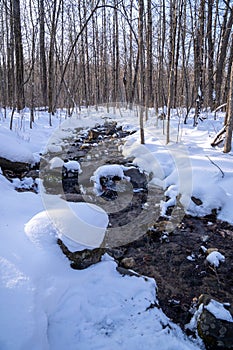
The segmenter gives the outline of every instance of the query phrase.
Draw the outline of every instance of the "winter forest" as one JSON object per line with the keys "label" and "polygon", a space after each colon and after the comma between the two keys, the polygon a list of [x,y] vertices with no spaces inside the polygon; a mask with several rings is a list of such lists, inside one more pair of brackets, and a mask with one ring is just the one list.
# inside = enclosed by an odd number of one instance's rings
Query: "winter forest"
{"label": "winter forest", "polygon": [[0,350],[229,350],[233,349],[233,183],[232,172],[233,140],[233,2],[228,0],[0,0]]}
{"label": "winter forest", "polygon": [[70,114],[74,108],[82,106],[124,104],[130,108],[134,103],[149,107],[154,107],[158,114],[159,107],[167,106],[165,113],[169,116],[171,108],[181,107],[186,109],[187,118],[191,108],[195,108],[194,125],[196,124],[201,110],[209,107],[212,111],[219,107],[226,108],[230,90],[231,70],[233,59],[233,43],[232,38],[233,10],[230,0],[172,1],[159,0],[155,1],[66,1],[60,0],[52,1],[13,1],[1,1],[1,34],[0,38],[1,52],[0,70],[1,80],[1,104],[3,108],[12,107],[20,111],[26,106],[30,107],[33,121],[33,111],[35,107],[48,106],[49,113],[53,114],[57,108],[67,108]]}

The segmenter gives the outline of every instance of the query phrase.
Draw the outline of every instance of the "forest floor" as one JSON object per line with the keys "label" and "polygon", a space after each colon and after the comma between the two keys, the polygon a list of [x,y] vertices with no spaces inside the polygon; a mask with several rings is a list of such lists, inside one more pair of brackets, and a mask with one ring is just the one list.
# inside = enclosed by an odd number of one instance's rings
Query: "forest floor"
{"label": "forest floor", "polygon": [[[181,223],[174,231],[164,238],[164,232],[161,228],[162,221],[154,226],[156,229],[148,233],[138,240],[133,242],[122,248],[120,258],[117,249],[111,253],[117,256],[121,267],[121,260],[126,257],[134,259],[134,263],[133,270],[140,274],[152,277],[156,280],[158,289],[157,294],[160,306],[168,317],[183,328],[189,322],[192,315],[191,311],[192,307],[197,301],[201,294],[205,294],[218,301],[223,303],[227,302],[233,305],[233,262],[232,255],[233,233],[233,226],[227,223],[216,219],[216,215],[212,214],[202,218],[185,215]],[[206,256],[201,247],[215,248],[225,256],[227,263],[222,263],[217,269],[211,266],[206,260]]]}

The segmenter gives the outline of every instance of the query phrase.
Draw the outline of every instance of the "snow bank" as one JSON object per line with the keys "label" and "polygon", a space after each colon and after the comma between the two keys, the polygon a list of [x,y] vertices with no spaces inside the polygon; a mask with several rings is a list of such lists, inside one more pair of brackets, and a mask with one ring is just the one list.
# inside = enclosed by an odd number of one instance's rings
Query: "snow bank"
{"label": "snow bank", "polygon": [[[162,133],[161,128],[154,127],[152,120],[145,130],[145,145],[140,145],[140,136],[139,132],[127,137],[127,141],[122,149],[125,156],[135,157],[134,162],[150,174],[151,180],[149,185],[158,185],[166,190],[166,194],[169,198],[168,202],[161,203],[161,214],[165,215],[168,206],[172,206],[177,204],[177,196],[181,195],[179,199],[186,212],[194,216],[203,216],[211,213],[213,209],[217,210],[219,219],[227,221],[233,224],[233,213],[232,209],[233,205],[232,168],[232,154],[223,154],[220,149],[215,149],[210,146],[209,131],[202,128],[213,127],[211,123],[207,121],[200,126],[201,130],[187,126],[182,136],[182,142],[176,143],[173,141],[166,145],[166,140]],[[192,196],[201,199],[202,205],[196,205],[191,199]],[[175,133],[173,129],[171,133]]]}
{"label": "snow bank", "polygon": [[15,136],[12,132],[12,135],[5,135],[1,130],[0,133],[0,137],[1,141],[0,150],[0,157],[7,159],[13,162],[21,162],[30,164],[34,164],[35,163],[35,159],[32,153],[28,148],[25,142],[15,137]]}

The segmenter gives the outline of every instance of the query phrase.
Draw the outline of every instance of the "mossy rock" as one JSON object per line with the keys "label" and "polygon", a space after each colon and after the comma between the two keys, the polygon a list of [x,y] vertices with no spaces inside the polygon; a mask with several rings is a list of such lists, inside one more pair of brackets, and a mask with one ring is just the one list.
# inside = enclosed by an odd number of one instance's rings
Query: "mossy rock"
{"label": "mossy rock", "polygon": [[203,303],[203,309],[198,319],[197,326],[198,333],[205,343],[206,349],[211,350],[222,350],[233,349],[233,322],[232,322],[218,318],[209,311],[206,307],[210,301],[210,297],[206,296],[201,296],[199,303]]}

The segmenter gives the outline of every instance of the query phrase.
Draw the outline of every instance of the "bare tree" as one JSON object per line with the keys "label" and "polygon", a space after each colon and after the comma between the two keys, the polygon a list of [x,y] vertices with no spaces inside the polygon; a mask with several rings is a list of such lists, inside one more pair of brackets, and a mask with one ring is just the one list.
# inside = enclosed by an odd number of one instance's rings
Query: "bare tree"
{"label": "bare tree", "polygon": [[13,0],[13,20],[14,34],[15,48],[16,70],[16,86],[17,106],[17,110],[20,111],[25,107],[24,84],[24,70],[23,49],[22,39],[21,28],[20,3],[20,0]]}
{"label": "bare tree", "polygon": [[146,39],[146,92],[145,96],[146,112],[146,119],[148,118],[147,113],[147,109],[148,107],[152,107],[154,104],[154,99],[153,94],[154,96],[153,89],[153,62],[152,43],[152,39],[153,35],[152,28],[152,7],[151,0],[147,0],[147,18]]}
{"label": "bare tree", "polygon": [[227,52],[228,44],[232,28],[233,22],[233,4],[230,8],[230,0],[226,0],[225,2],[226,4],[226,8],[225,13],[223,18],[223,22],[221,27],[222,31],[220,39],[220,51],[218,56],[218,60],[216,70],[215,88],[216,92],[216,107],[227,101],[222,101],[222,86],[224,74],[223,75],[227,54]]}
{"label": "bare tree", "polygon": [[51,126],[51,114],[53,115],[55,111],[54,97],[55,87],[55,47],[56,33],[58,21],[59,16],[61,7],[61,1],[63,0],[59,0],[59,2],[57,5],[57,0],[54,0],[53,5],[52,12],[52,16],[50,32],[50,38],[49,55],[49,59],[48,80],[48,101],[50,117],[49,123]]}
{"label": "bare tree", "polygon": [[208,51],[207,55],[208,59],[208,104],[211,110],[213,110],[214,106],[214,56],[214,52],[213,33],[213,29],[212,31],[213,23],[213,5],[214,1],[212,0],[208,0],[207,7],[208,5],[208,11],[207,9],[208,14],[207,25],[207,39]]}
{"label": "bare tree", "polygon": [[175,56],[175,43],[177,27],[177,1],[175,0],[170,0],[170,18],[169,16],[170,21],[169,50],[169,80],[168,93],[167,114],[167,128],[166,143],[170,143],[170,121],[171,109],[173,105],[174,93],[174,78]]}
{"label": "bare tree", "polygon": [[144,112],[144,92],[143,94],[144,88],[144,34],[143,36],[144,30],[143,22],[144,12],[144,0],[139,0],[139,6],[138,13],[139,11],[138,26],[138,42],[139,62],[139,110],[140,130],[140,134],[141,144],[145,144],[144,129],[144,124],[143,120]]}
{"label": "bare tree", "polygon": [[231,151],[232,138],[233,126],[233,64],[232,62],[231,71],[230,82],[230,86],[228,98],[227,118],[226,127],[226,135],[224,147],[224,153],[227,153]]}
{"label": "bare tree", "polygon": [[205,8],[205,0],[200,0],[198,11],[198,17],[196,20],[194,36],[194,88],[195,108],[195,112],[193,124],[195,126],[197,125],[203,102],[203,73],[204,41],[204,30]]}
{"label": "bare tree", "polygon": [[40,73],[41,89],[43,105],[47,106],[48,101],[47,100],[47,66],[46,59],[45,38],[45,17],[44,0],[39,0],[39,26],[40,30],[39,34],[40,56]]}

